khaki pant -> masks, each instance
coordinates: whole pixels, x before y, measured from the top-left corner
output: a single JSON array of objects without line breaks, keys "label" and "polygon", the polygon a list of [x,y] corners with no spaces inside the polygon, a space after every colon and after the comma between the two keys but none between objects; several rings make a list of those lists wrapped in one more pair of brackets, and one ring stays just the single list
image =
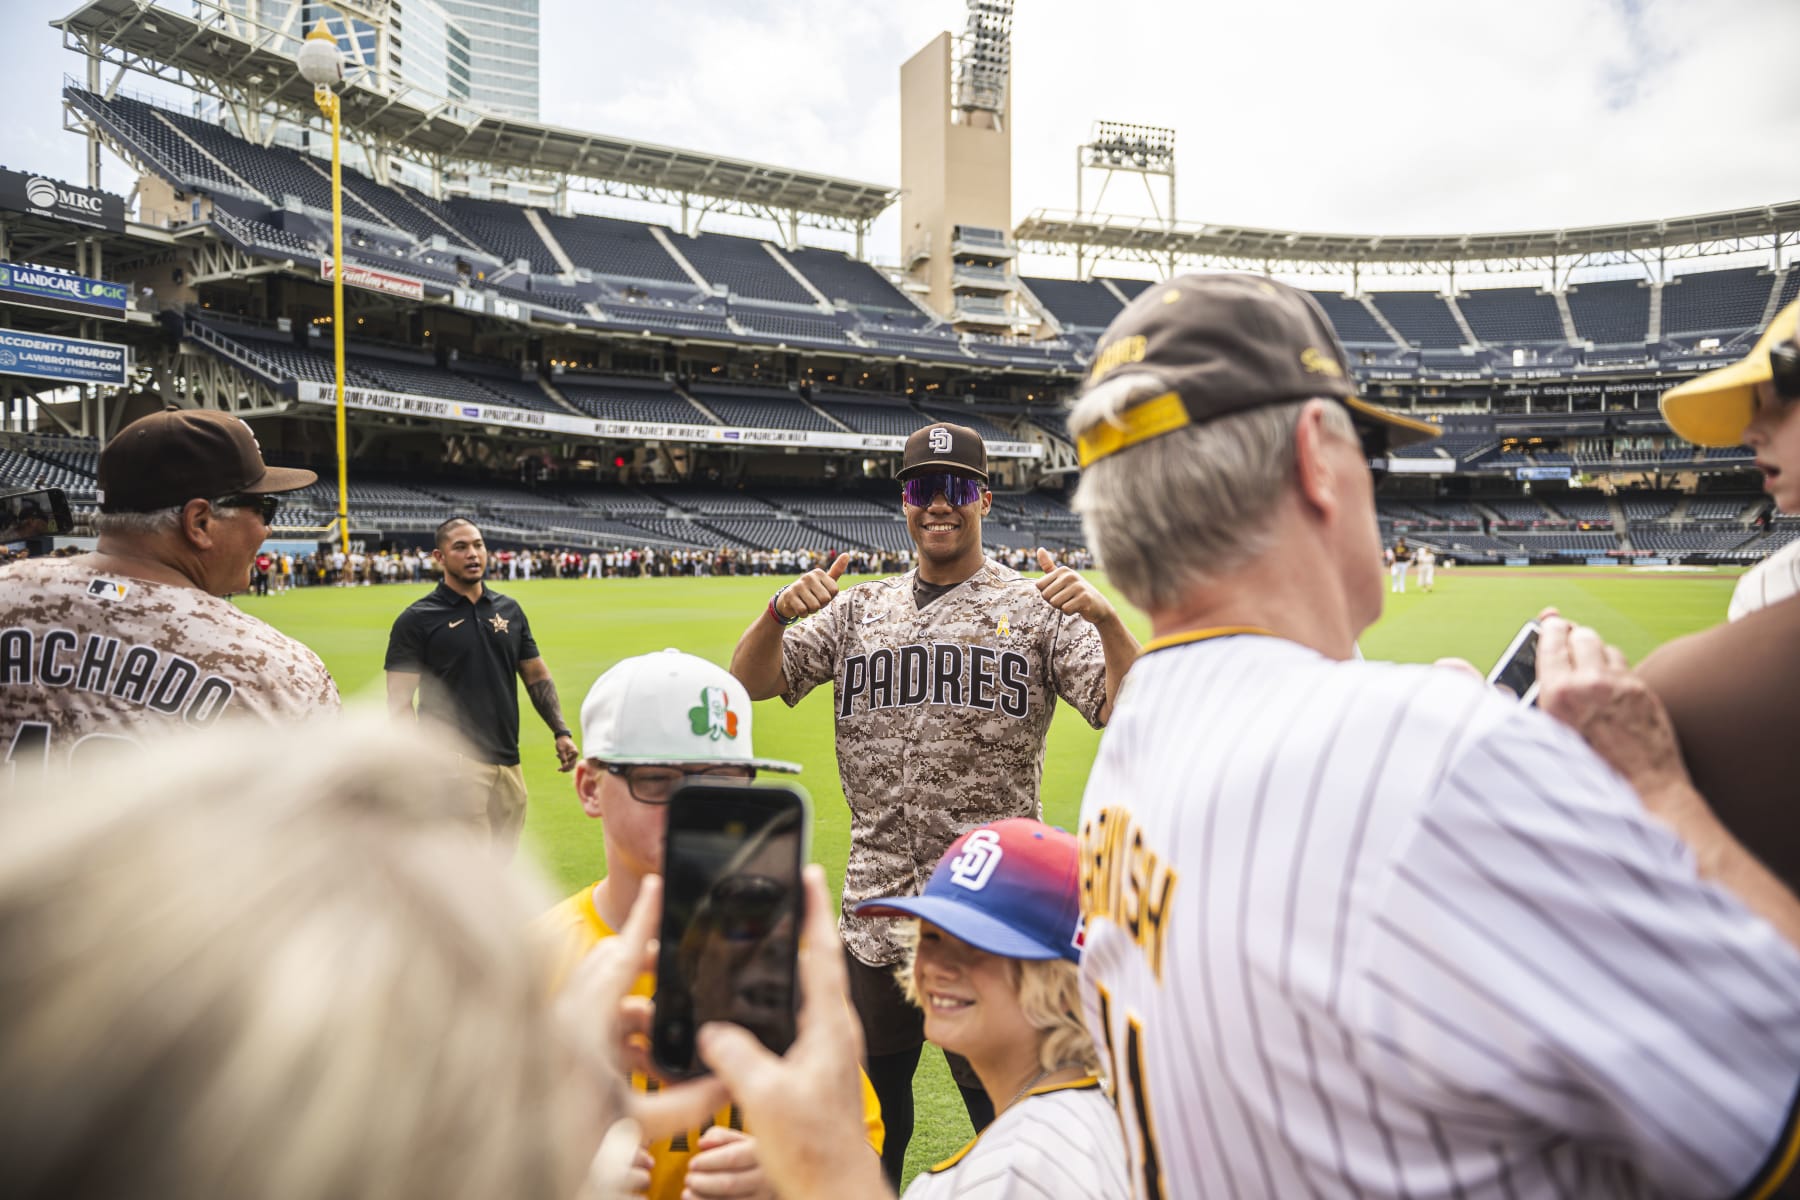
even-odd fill
[{"label": "khaki pant", "polygon": [[467,818],[473,829],[486,838],[509,859],[516,851],[526,814],[527,792],[521,766],[483,763],[465,758],[464,765],[474,779],[479,807]]}]

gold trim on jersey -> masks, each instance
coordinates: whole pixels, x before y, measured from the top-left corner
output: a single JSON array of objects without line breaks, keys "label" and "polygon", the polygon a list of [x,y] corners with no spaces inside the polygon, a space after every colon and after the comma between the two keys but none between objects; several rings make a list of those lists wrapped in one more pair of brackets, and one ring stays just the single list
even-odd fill
[{"label": "gold trim on jersey", "polygon": [[1800,1157],[1800,1088],[1789,1107],[1786,1121],[1772,1151],[1758,1171],[1737,1195],[1748,1200],[1768,1200],[1791,1176]]},{"label": "gold trim on jersey", "polygon": [[[1028,1098],[1065,1090],[1081,1090],[1101,1087],[1098,1076],[1089,1075],[1075,1080],[1044,1085],[1026,1092],[1016,1103]],[[979,1132],[951,1156],[927,1169],[927,1173],[936,1174],[954,1167],[971,1152],[983,1135]]]},{"label": "gold trim on jersey", "polygon": [[1142,648],[1142,653],[1149,653],[1156,650],[1212,639],[1234,636],[1257,636],[1276,637],[1280,636],[1267,628],[1248,625],[1236,625],[1187,630],[1151,639]]}]

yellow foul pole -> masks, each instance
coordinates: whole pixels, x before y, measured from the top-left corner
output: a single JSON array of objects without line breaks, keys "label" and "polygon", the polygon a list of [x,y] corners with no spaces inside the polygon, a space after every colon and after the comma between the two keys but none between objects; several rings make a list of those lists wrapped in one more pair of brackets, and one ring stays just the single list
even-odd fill
[{"label": "yellow foul pole", "polygon": [[349,552],[346,407],[345,400],[345,332],[344,279],[346,271],[342,238],[341,106],[335,93],[327,92],[332,133],[331,184],[332,188],[333,276],[333,320],[336,387],[335,392],[336,412],[335,417],[338,476],[338,520],[340,549]]},{"label": "yellow foul pole", "polygon": [[[345,266],[342,231],[341,120],[341,99],[326,82],[315,82],[315,102],[331,124],[332,259],[333,277],[333,321],[335,376],[335,416],[338,475],[337,530],[340,550],[349,551],[346,418],[345,411],[345,331],[344,286]],[[324,21],[320,20],[308,35],[301,56],[303,73],[310,70],[307,59],[315,42],[329,46],[324,74],[313,72],[307,76],[314,80],[339,77],[341,71],[337,64],[337,43]]]}]

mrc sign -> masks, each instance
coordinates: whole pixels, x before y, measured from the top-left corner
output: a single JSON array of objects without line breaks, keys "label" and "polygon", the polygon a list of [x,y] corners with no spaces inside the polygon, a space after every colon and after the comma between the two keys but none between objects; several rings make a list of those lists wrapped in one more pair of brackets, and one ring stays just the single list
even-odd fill
[{"label": "mrc sign", "polygon": [[124,229],[124,202],[121,197],[99,190],[80,187],[46,177],[0,169],[0,209],[29,213],[65,222],[118,232]]}]

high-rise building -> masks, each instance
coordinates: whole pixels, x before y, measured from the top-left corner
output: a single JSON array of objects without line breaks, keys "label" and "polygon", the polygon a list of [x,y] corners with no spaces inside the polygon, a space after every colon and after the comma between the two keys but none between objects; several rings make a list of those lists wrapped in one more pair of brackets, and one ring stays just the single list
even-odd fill
[{"label": "high-rise building", "polygon": [[539,69],[540,55],[539,0],[437,0],[440,5],[470,37],[470,104],[481,111],[537,121],[540,109]]},{"label": "high-rise building", "polygon": [[334,35],[345,58],[347,70],[364,69],[373,73],[385,88],[399,93],[414,88],[433,97],[480,107],[472,88],[470,33],[435,0],[388,0],[376,5],[339,5],[306,0],[299,5],[300,28],[305,31],[321,20]]}]

